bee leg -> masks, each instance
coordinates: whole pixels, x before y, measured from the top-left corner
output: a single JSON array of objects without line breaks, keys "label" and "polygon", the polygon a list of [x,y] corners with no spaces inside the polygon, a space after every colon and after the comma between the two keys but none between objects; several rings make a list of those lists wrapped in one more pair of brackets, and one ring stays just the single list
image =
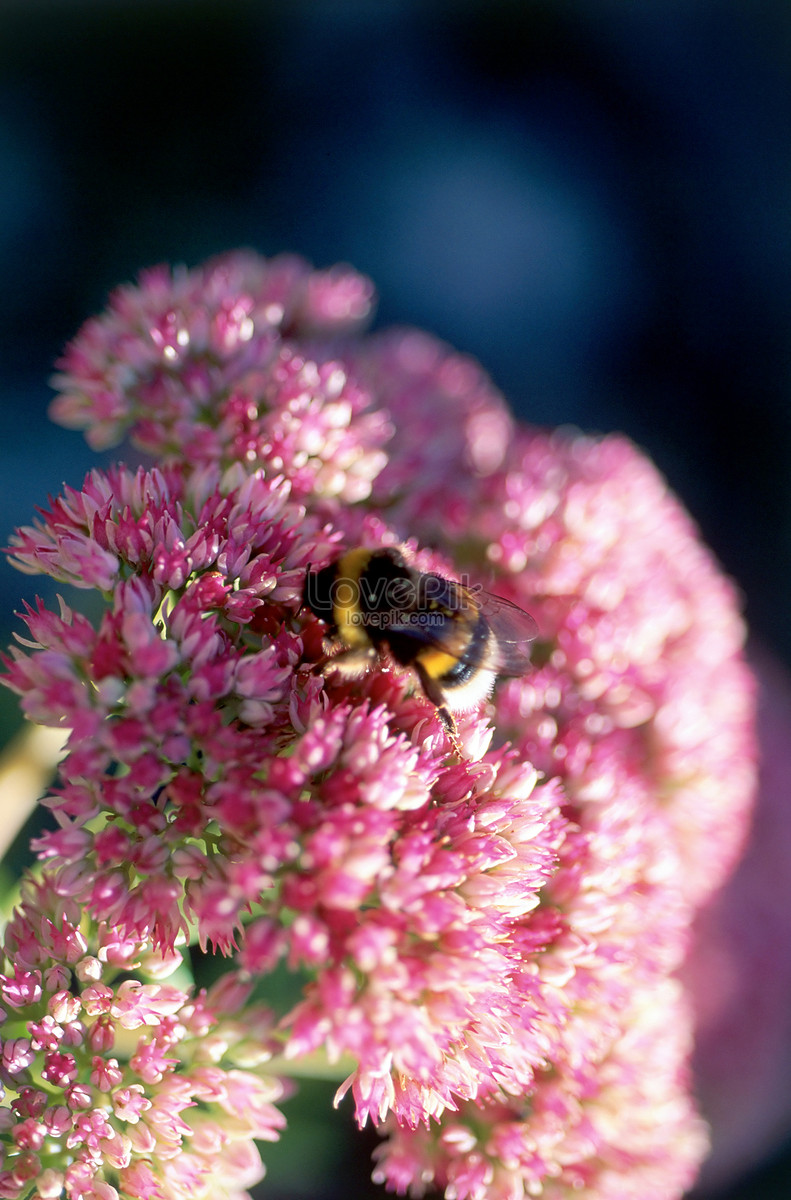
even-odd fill
[{"label": "bee leg", "polygon": [[332,671],[336,671],[344,678],[358,678],[369,670],[376,657],[376,651],[374,647],[364,647],[352,649],[346,649],[334,654],[326,655],[316,663],[312,669],[313,673],[326,675]]},{"label": "bee leg", "polygon": [[447,706],[442,688],[438,683],[426,670],[420,662],[416,661],[413,666],[425,695],[430,702],[435,706],[438,717],[457,755],[461,758],[463,754],[454,717]]}]

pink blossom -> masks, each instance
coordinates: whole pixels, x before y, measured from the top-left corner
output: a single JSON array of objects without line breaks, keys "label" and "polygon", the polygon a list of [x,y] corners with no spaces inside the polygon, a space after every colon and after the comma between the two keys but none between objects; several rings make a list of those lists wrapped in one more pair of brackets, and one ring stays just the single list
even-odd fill
[{"label": "pink blossom", "polygon": [[[331,336],[354,326],[371,312],[371,285],[349,270],[339,269],[319,277],[297,259],[264,261],[236,255],[217,260],[191,272],[147,274],[141,289],[120,289],[112,298],[108,314],[90,321],[59,363],[63,373],[54,379],[62,394],[52,407],[55,418],[73,427],[89,429],[89,440],[96,448],[117,441],[130,426],[142,447],[159,456],[242,463],[249,471],[263,465],[268,474],[287,473],[296,494],[314,493],[355,502],[368,496],[372,479],[386,462],[381,448],[392,432],[386,414],[372,408],[370,396],[347,374],[341,362],[317,362],[299,353],[290,338],[296,333]],[[212,421],[201,419],[205,405],[222,397]]]},{"label": "pink blossom", "polygon": [[697,1027],[693,1062],[697,1095],[712,1126],[713,1152],[703,1169],[702,1184],[708,1190],[716,1190],[764,1160],[786,1136],[791,1116],[787,1081],[791,1055],[791,1014],[788,999],[791,982],[791,941],[789,925],[791,910],[791,878],[786,868],[791,852],[791,811],[788,804],[788,774],[791,763],[791,679],[762,646],[750,646],[759,683],[760,787],[748,850],[727,886],[699,913],[695,923],[693,950],[685,965],[683,976],[693,998]]},{"label": "pink blossom", "polygon": [[[5,941],[18,973],[4,985],[16,1013],[32,1005],[50,971],[54,992],[80,980],[79,1013],[29,1014],[30,1045],[9,1051],[9,1068],[23,1078],[29,1054],[43,1054],[79,1161],[63,1169],[67,1195],[101,1194],[105,1162],[128,1192],[169,1198],[207,1190],[220,1159],[246,1188],[261,1172],[251,1140],[278,1136],[280,1084],[225,1062],[294,1064],[320,1053],[338,1070],[339,1095],[386,1134],[375,1175],[400,1193],[442,1187],[449,1200],[521,1200],[525,1195],[676,1198],[694,1179],[707,1139],[689,1094],[690,1013],[675,975],[684,960],[696,911],[728,875],[745,837],[754,780],[753,695],[736,596],[654,467],[624,438],[545,433],[517,426],[481,368],[422,333],[360,334],[374,301],[370,283],[346,267],[315,273],[299,259],[236,254],[189,271],[156,268],[114,294],[106,313],[86,323],[61,359],[53,414],[100,446],[128,437],[157,459],[151,469],[94,471],[11,539],[15,564],[103,594],[104,609],[94,624],[62,603],[25,612],[28,634],[6,657],[6,680],[32,719],[72,730],[57,786],[45,800],[58,824],[36,839],[46,881],[27,884]],[[530,673],[498,683],[491,700],[460,716],[454,742],[407,672],[381,662],[354,680],[323,670],[325,628],[301,603],[306,572],[355,547],[402,547],[417,569],[481,584],[533,614],[540,629]],[[171,963],[183,939],[239,959],[213,997],[192,996],[145,974],[146,954]],[[281,964],[295,974],[295,995],[273,1022],[249,1009],[249,986]],[[28,1095],[17,1117],[36,1123],[39,1101]],[[94,924],[90,946],[79,931],[82,913]],[[110,1097],[99,1114],[91,1088]],[[17,1172],[33,1169],[18,1146]],[[0,1194],[20,1195],[10,1175]]]},{"label": "pink blossom", "polygon": [[[247,1159],[237,1176],[223,1154],[227,1145],[242,1136],[276,1139],[284,1121],[275,1105],[281,1094],[280,1085],[232,1065],[231,1043],[206,997],[192,997],[170,985],[141,983],[128,979],[117,982],[118,968],[104,965],[101,978],[82,991],[82,1012],[88,1021],[100,1010],[118,1026],[124,1048],[129,1046],[128,1030],[139,1030],[136,1052],[108,1055],[115,1038],[67,1040],[67,1026],[59,1026],[51,1017],[37,1020],[38,1002],[34,992],[16,1007],[15,1018],[32,1036],[4,1041],[2,1067],[6,1083],[17,1092],[0,1133],[4,1151],[0,1190],[9,1197],[28,1196],[27,1180],[40,1177],[39,1197],[63,1194],[73,1200],[112,1194],[120,1174],[145,1183],[149,1194],[184,1200],[191,1193],[179,1189],[179,1174],[172,1164],[174,1153],[192,1157],[206,1181],[220,1169],[227,1183],[244,1188],[264,1173],[259,1159]],[[27,898],[10,922],[15,945],[45,907],[58,908],[58,877],[47,874],[26,892]],[[201,1058],[201,1037],[189,1031],[197,1008],[202,1014],[201,1033],[213,1036],[219,1049],[209,1077]],[[100,963],[105,947],[99,929],[86,930],[97,953],[92,962]],[[181,1115],[200,1102],[204,1123],[192,1125]],[[40,1076],[48,1084],[46,1090],[34,1087],[29,1080]],[[78,997],[68,1006],[61,997],[58,1005],[70,1015]],[[157,1046],[158,1070],[152,1073],[152,1047]],[[210,1122],[215,1135],[209,1140],[203,1131]],[[134,961],[137,948],[132,946],[126,966]],[[146,1125],[149,1137],[139,1137],[141,1123]]]}]

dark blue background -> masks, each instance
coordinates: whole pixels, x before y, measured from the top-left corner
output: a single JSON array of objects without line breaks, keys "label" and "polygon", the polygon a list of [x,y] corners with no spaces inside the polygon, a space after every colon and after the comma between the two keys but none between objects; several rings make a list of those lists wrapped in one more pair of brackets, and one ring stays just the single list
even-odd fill
[{"label": "dark blue background", "polygon": [[[729,572],[741,581],[754,630],[786,661],[791,661],[788,598],[791,552],[790,452],[791,8],[787,1],[641,0],[639,4],[518,0],[205,2],[198,0],[43,3],[6,1],[0,16],[0,389],[2,539],[65,480],[76,485],[95,460],[78,437],[47,424],[47,376],[64,343],[113,286],[155,261],[189,262],[237,245],[300,252],[323,266],[344,258],[373,277],[381,294],[378,323],[415,322],[479,357],[525,419],[598,431],[625,430],[648,450],[686,501]],[[0,626],[5,644],[19,597],[50,589],[1,567]],[[785,1195],[783,1163],[735,1195]]]}]

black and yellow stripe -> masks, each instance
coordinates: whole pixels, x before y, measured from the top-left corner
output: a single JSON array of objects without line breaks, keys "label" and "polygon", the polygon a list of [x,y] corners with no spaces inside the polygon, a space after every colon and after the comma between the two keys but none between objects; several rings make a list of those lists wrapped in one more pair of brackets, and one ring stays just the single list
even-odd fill
[{"label": "black and yellow stripe", "polygon": [[359,547],[344,554],[335,565],[336,570],[332,596],[332,611],[333,623],[343,643],[350,649],[359,649],[371,644],[362,621],[361,591],[361,579],[365,572],[372,556],[372,551]]}]

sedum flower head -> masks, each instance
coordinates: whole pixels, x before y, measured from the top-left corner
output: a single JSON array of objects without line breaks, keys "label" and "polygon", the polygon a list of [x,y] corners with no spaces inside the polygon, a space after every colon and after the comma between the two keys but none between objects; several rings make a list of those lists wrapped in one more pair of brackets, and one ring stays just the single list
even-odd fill
[{"label": "sedum flower head", "polygon": [[[236,254],[191,271],[154,270],[114,295],[105,314],[88,322],[61,359],[53,415],[101,447],[129,436],[157,465],[93,472],[12,539],[16,565],[102,594],[104,614],[94,623],[67,605],[27,609],[28,636],[6,657],[7,678],[31,719],[72,731],[58,786],[47,799],[58,825],[37,839],[56,910],[67,894],[105,935],[168,957],[184,937],[235,960],[224,985],[235,998],[282,964],[300,981],[293,1003],[255,1034],[284,1069],[319,1052],[335,1064],[361,1124],[370,1119],[385,1133],[375,1176],[400,1193],[443,1187],[449,1200],[517,1200],[524,1195],[675,1198],[693,1181],[707,1138],[689,1097],[690,1019],[676,973],[697,908],[727,875],[744,837],[753,785],[752,691],[735,595],[656,471],[627,440],[545,432],[517,426],[481,369],[421,332],[364,335],[373,288],[347,267],[316,273],[298,259]],[[403,547],[419,569],[473,579],[532,613],[541,629],[530,674],[499,683],[491,702],[459,716],[456,747],[409,673],[381,664],[353,681],[321,670],[324,627],[301,605],[306,572],[354,547]],[[121,984],[96,1019],[117,1018],[160,994]],[[166,1168],[195,1191],[188,1133]],[[187,1032],[172,1052],[193,1081],[189,1023],[166,1017]],[[272,1111],[239,1136],[272,1136],[278,1121]],[[206,1138],[224,1161],[239,1148],[214,1132]],[[178,1097],[198,1097],[178,1075]]]},{"label": "sedum flower head", "polygon": [[[253,1139],[276,1140],[284,1119],[273,1103],[283,1092],[278,1081],[234,1065],[234,1044],[242,1040],[232,1021],[224,1021],[222,992],[190,994],[166,982],[144,984],[128,975],[139,966],[143,948],[102,924],[88,929],[62,875],[53,874],[25,883],[23,899],[4,934],[5,973],[0,975],[2,1057],[0,1071],[7,1102],[0,1127],[0,1195],[9,1199],[32,1196],[47,1200],[118,1200],[119,1196],[179,1200],[195,1197],[230,1200],[264,1175]],[[259,1016],[256,1029],[262,1059],[266,1055],[268,1022]],[[160,977],[175,969],[179,955],[158,961]]]}]

